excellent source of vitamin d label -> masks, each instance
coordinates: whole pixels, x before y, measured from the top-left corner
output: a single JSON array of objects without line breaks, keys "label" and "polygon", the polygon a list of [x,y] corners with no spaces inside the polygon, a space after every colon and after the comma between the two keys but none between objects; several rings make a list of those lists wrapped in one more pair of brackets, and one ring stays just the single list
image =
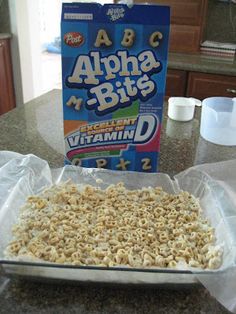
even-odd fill
[{"label": "excellent source of vitamin d label", "polygon": [[165,6],[147,5],[135,5],[131,7],[124,5],[106,5],[78,3],[63,4],[61,30],[62,28],[62,65],[63,87],[64,127],[66,154],[66,163],[89,167],[96,167],[117,170],[124,170],[154,172],[158,171],[158,160],[160,144],[160,134],[166,74],[169,27],[169,8]]}]

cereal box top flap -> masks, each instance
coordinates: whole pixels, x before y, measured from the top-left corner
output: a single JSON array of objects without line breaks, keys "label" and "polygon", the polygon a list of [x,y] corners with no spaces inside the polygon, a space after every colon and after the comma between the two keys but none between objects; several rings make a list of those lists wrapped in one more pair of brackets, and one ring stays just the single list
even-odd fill
[{"label": "cereal box top flap", "polygon": [[170,21],[170,6],[152,5],[141,5],[141,4],[130,6],[123,4],[106,4],[102,5],[98,3],[63,3],[62,12],[62,17],[61,21],[64,22],[68,21],[73,22],[73,21],[80,22],[78,21],[84,22],[85,21],[89,23],[91,22],[108,23],[133,23],[148,24],[169,25]]}]

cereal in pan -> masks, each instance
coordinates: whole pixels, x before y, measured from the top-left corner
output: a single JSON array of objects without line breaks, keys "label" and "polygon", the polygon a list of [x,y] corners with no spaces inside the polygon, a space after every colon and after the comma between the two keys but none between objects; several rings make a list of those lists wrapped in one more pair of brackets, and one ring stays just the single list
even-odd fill
[{"label": "cereal in pan", "polygon": [[181,192],[175,195],[166,193],[159,187],[153,188],[149,187],[135,190],[127,190],[123,183],[108,186],[105,190],[89,185],[80,190],[77,185],[67,182],[53,186],[36,196],[30,196],[21,211],[18,223],[13,228],[13,239],[9,244],[6,250],[6,255],[10,258],[21,258],[28,257],[62,264],[108,266],[123,266],[144,268],[151,267],[167,267],[174,268],[181,263],[193,267],[205,269],[215,269],[220,267],[222,260],[222,250],[215,243],[215,231],[203,216],[198,200],[187,192]]}]

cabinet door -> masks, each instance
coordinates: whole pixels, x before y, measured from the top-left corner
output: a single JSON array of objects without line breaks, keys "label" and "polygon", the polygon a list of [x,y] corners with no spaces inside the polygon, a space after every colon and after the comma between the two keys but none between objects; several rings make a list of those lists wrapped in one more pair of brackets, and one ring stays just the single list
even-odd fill
[{"label": "cabinet door", "polygon": [[169,47],[170,52],[180,52],[187,53],[196,52],[199,50],[200,34],[200,28],[196,26],[178,25],[171,25],[170,40],[170,49]]},{"label": "cabinet door", "polygon": [[166,88],[166,97],[179,96],[185,96],[186,82],[187,75],[185,71],[168,69],[167,75]]},{"label": "cabinet door", "polygon": [[15,99],[13,85],[12,68],[11,64],[10,49],[10,44],[8,39],[3,39],[5,40],[0,40],[0,114],[6,113],[7,112],[15,107]]},{"label": "cabinet door", "polygon": [[199,99],[203,99],[209,97],[217,96],[234,97],[236,96],[236,77],[221,75],[210,74],[190,72],[188,81],[187,94],[188,97],[195,97]]}]

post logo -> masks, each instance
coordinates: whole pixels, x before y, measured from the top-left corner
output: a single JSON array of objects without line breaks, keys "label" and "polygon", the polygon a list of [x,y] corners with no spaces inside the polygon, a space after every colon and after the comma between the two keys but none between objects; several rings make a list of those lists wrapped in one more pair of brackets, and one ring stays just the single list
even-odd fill
[{"label": "post logo", "polygon": [[71,47],[76,48],[80,46],[84,43],[84,36],[79,32],[69,32],[64,35],[64,40],[65,44],[66,44]]}]

